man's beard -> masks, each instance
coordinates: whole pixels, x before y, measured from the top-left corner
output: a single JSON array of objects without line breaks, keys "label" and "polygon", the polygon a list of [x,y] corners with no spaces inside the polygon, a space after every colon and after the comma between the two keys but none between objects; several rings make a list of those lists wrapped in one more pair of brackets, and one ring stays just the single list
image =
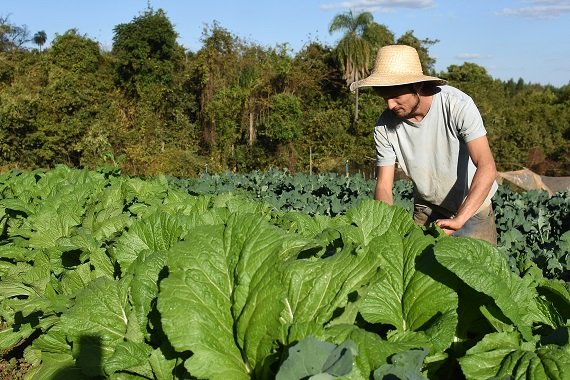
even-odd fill
[{"label": "man's beard", "polygon": [[397,111],[393,110],[391,110],[394,115],[400,118],[405,119],[409,119],[414,117],[416,112],[419,107],[420,103],[420,97],[416,92],[416,104],[412,107],[410,111],[405,114],[401,115]]}]

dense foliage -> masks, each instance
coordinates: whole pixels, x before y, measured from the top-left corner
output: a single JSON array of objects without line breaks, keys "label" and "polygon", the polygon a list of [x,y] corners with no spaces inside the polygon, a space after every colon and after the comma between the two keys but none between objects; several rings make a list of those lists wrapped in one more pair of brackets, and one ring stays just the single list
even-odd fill
[{"label": "dense foliage", "polygon": [[[525,271],[529,261],[535,263],[543,272],[546,277],[570,281],[570,197],[568,193],[557,193],[551,196],[546,191],[536,190],[518,193],[506,185],[501,186],[492,200],[497,224],[498,247],[507,257],[513,270],[519,273]],[[361,175],[347,176],[330,173],[316,175],[294,174],[275,169],[265,172],[208,174],[196,178],[184,179],[169,177],[169,182],[177,188],[194,195],[217,195],[229,192],[246,196],[251,199],[265,202],[282,211],[297,211],[305,214],[334,216],[345,213],[361,201],[373,198],[374,179],[364,179]],[[393,193],[395,204],[411,213],[413,194],[411,181],[401,180],[396,182]]]},{"label": "dense foliage", "polygon": [[557,193],[552,197],[545,191],[534,190],[522,193],[510,191],[507,187],[501,187],[494,199],[495,214],[499,239],[498,244],[501,249],[509,255],[514,268],[523,271],[528,261],[536,263],[542,270],[545,276],[562,279],[570,282],[570,196],[569,192]]},{"label": "dense foliage", "polygon": [[[479,106],[489,133],[490,142],[500,170],[512,170],[526,166],[541,174],[570,175],[570,85],[558,88],[527,83],[523,79],[503,81],[492,78],[483,67],[470,63],[454,65],[439,73],[434,72],[435,59],[429,55],[429,47],[439,41],[415,36],[411,30],[398,37],[385,26],[374,21],[371,14],[340,14],[331,21],[331,33],[339,37],[337,46],[328,46],[318,41],[310,41],[296,53],[285,44],[272,47],[261,46],[237,37],[217,23],[204,27],[201,49],[187,52],[178,43],[175,28],[162,10],[148,9],[130,21],[115,27],[112,49],[104,50],[97,42],[73,29],[52,38],[39,32],[32,37],[26,28],[15,25],[6,17],[0,17],[0,165],[5,168],[46,168],[63,163],[70,166],[94,168],[103,163],[120,164],[124,173],[151,175],[160,173],[184,177],[195,176],[207,167],[210,172],[265,170],[272,167],[288,168],[292,172],[341,172],[347,159],[354,171],[373,175],[372,126],[384,105],[383,100],[366,90],[351,94],[346,83],[367,74],[379,47],[393,43],[408,44],[418,49],[425,72],[442,76],[471,95]],[[39,49],[26,48],[34,42]]]},{"label": "dense foliage", "polygon": [[146,180],[118,175],[111,171],[98,172],[60,167],[50,171],[12,172],[0,176],[0,278],[0,348],[5,358],[20,352],[30,367],[26,377],[36,380],[59,378],[160,379],[301,379],[316,375],[322,378],[365,379],[401,378],[432,379],[485,379],[494,378],[567,379],[570,366],[570,287],[563,281],[547,278],[529,261],[521,273],[512,272],[503,253],[486,242],[450,237],[437,228],[416,226],[406,209],[365,198],[336,216],[279,210],[268,203],[227,192],[216,195],[192,195],[162,177]]}]

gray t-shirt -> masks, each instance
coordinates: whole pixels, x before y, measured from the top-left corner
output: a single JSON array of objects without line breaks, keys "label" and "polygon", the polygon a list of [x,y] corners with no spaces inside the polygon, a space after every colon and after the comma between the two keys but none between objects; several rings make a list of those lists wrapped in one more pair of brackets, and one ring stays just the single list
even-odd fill
[{"label": "gray t-shirt", "polygon": [[[412,122],[396,118],[390,110],[384,111],[377,121],[374,134],[378,166],[394,165],[397,161],[401,168],[414,182],[416,202],[424,201],[442,207],[452,214],[456,212],[466,197],[476,169],[469,155],[466,143],[487,134],[481,116],[471,97],[451,86],[442,86],[434,96],[430,109],[421,122]],[[497,187],[496,181],[481,208],[489,205]]]}]

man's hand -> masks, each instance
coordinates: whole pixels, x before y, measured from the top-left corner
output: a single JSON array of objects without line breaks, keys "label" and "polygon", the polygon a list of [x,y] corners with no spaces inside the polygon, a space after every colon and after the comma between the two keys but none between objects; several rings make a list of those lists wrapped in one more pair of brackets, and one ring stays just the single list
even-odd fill
[{"label": "man's hand", "polygon": [[445,231],[444,232],[449,235],[458,230],[462,228],[464,223],[456,219],[452,218],[448,219],[439,219],[435,221],[435,224]]}]

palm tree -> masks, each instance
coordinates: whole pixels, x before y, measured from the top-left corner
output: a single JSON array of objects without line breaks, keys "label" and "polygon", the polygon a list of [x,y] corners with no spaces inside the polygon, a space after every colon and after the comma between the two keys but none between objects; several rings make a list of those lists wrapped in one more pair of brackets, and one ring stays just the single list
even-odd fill
[{"label": "palm tree", "polygon": [[47,41],[47,37],[46,32],[42,30],[43,31],[39,31],[33,35],[33,42],[37,45],[39,46],[40,53],[41,51],[42,47],[45,43]]},{"label": "palm tree", "polygon": [[[329,33],[333,33],[337,31],[345,31],[344,35],[337,45],[336,51],[343,73],[343,77],[348,85],[364,77],[368,74],[368,69],[371,59],[373,47],[366,37],[366,31],[370,26],[374,24],[373,15],[369,12],[364,12],[354,15],[351,10],[345,13],[336,15],[333,19],[329,28]],[[356,89],[355,112],[354,121],[358,120],[358,89]]]}]

